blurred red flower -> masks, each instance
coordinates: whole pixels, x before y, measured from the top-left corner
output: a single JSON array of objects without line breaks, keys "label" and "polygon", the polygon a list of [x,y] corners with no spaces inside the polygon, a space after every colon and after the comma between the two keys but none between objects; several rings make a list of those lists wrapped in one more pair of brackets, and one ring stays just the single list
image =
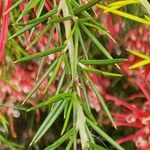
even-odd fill
[{"label": "blurred red flower", "polygon": [[2,25],[0,35],[0,62],[2,62],[4,58],[5,49],[5,45],[7,37],[8,28],[10,19],[9,12],[3,15],[3,13],[7,11],[11,6],[12,4],[12,0],[6,0],[4,6],[4,10],[2,10],[2,6],[3,8],[2,4],[3,4],[2,2],[3,0],[0,2],[0,16],[2,16]]}]

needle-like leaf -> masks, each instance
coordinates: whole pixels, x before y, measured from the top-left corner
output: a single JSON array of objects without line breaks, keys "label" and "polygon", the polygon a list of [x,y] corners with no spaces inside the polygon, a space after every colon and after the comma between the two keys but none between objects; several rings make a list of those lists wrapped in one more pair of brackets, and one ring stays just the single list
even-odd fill
[{"label": "needle-like leaf", "polygon": [[91,67],[85,66],[84,64],[80,63],[79,62],[80,67],[89,72],[97,74],[101,74],[107,76],[118,77],[122,77],[122,75],[120,74],[113,73],[99,70]]},{"label": "needle-like leaf", "polygon": [[48,90],[50,86],[55,79],[57,75],[58,72],[63,60],[63,59],[62,55],[58,60],[58,61],[54,69],[53,73],[50,78],[48,82],[44,91],[45,94]]},{"label": "needle-like leaf", "polygon": [[77,133],[77,129],[74,127],[66,133],[64,135],[51,145],[44,149],[45,150],[54,150],[63,143],[67,140],[71,138],[73,135]]},{"label": "needle-like leaf", "polygon": [[107,150],[105,148],[101,146],[91,142],[89,142],[90,147],[96,150]]},{"label": "needle-like leaf", "polygon": [[[40,22],[35,22],[37,23],[34,23],[27,25],[23,28],[21,29],[16,33],[9,38],[9,40],[20,35],[30,29],[38,25]],[[66,17],[65,17],[53,19],[48,22],[49,27],[50,26],[56,23],[62,22],[73,18],[70,16]]]},{"label": "needle-like leaf", "polygon": [[49,67],[46,71],[42,77],[36,84],[33,88],[28,94],[22,104],[24,104],[34,93],[42,83],[46,78],[55,66],[58,60],[57,58]]},{"label": "needle-like leaf", "polygon": [[16,8],[18,6],[19,6],[20,3],[24,1],[22,0],[18,0],[17,2],[8,9],[6,10],[8,11],[4,12],[4,14],[2,15],[4,15]]},{"label": "needle-like leaf", "polygon": [[27,110],[28,111],[32,111],[39,108],[46,106],[47,106],[52,103],[54,103],[61,100],[71,100],[72,98],[72,94],[74,93],[62,93],[60,94],[55,95],[52,97],[48,98],[48,99],[43,101],[43,102],[40,103],[35,106],[34,106]]},{"label": "needle-like leaf", "polygon": [[96,87],[90,78],[89,80],[88,78],[89,83],[91,86],[91,87],[96,95],[103,109],[107,115],[111,122],[114,127],[116,128],[116,126],[112,116],[106,104],[105,103],[104,99],[103,98],[99,92],[98,92]]},{"label": "needle-like leaf", "polygon": [[117,59],[108,59],[94,60],[80,60],[80,62],[86,65],[105,65],[119,63],[128,59],[120,58],[119,58]]},{"label": "needle-like leaf", "polygon": [[43,22],[44,21],[58,12],[58,7],[53,8],[52,10],[45,14],[37,18],[30,20],[24,24],[25,23],[19,23],[16,25],[20,25],[24,26],[25,24],[25,26],[30,24],[39,23]]},{"label": "needle-like leaf", "polygon": [[51,110],[46,118],[36,133],[32,140],[30,144],[30,146],[38,141],[47,131],[53,124],[54,122],[58,117],[63,110],[66,103],[66,101],[60,101],[56,103],[56,106],[55,104],[52,110]]},{"label": "needle-like leaf", "polygon": [[65,47],[65,45],[60,45],[62,46],[55,47],[49,50],[47,50],[34,54],[21,58],[14,62],[15,63],[20,63],[25,61],[29,61],[33,59],[40,58],[47,56],[56,52],[62,51]]},{"label": "needle-like leaf", "polygon": [[30,10],[37,5],[40,1],[41,0],[30,0],[26,7],[25,8],[20,15],[17,20],[17,22]]},{"label": "needle-like leaf", "polygon": [[103,46],[91,32],[82,24],[83,25],[80,24],[81,27],[84,31],[91,39],[99,49],[101,53],[102,52],[107,58],[112,59],[112,57],[108,52]]},{"label": "needle-like leaf", "polygon": [[76,15],[82,12],[83,11],[88,9],[92,7],[101,1],[99,0],[94,0],[90,2],[85,5],[82,6],[77,8],[74,10],[74,14]]},{"label": "needle-like leaf", "polygon": [[92,122],[88,119],[87,118],[87,122],[91,128],[106,140],[112,145],[117,149],[115,150],[126,150],[122,147],[117,143],[108,135],[102,130]]},{"label": "needle-like leaf", "polygon": [[61,135],[63,135],[67,127],[71,113],[71,112],[73,105],[73,99],[72,102],[71,100],[68,108],[67,113],[65,117],[65,121],[61,132]]}]

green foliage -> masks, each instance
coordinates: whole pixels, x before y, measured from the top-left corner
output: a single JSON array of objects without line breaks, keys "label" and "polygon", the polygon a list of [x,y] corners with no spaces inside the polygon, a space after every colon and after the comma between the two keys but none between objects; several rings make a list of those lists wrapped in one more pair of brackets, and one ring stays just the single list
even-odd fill
[{"label": "green foliage", "polygon": [[[48,83],[43,93],[45,96],[49,88],[58,76],[60,68],[64,65],[61,77],[54,95],[50,95],[46,100],[41,99],[41,102],[27,110],[27,114],[31,111],[36,111],[37,109],[48,108],[48,114],[38,129],[30,143],[30,147],[38,143],[41,139],[50,129],[58,118],[64,113],[64,124],[60,127],[62,128],[59,139],[44,149],[47,150],[57,149],[62,144],[68,142],[66,150],[72,149],[76,150],[78,146],[77,142],[77,138],[80,138],[81,148],[94,150],[95,149],[105,150],[105,148],[95,142],[92,135],[94,131],[105,140],[118,150],[124,150],[124,148],[115,142],[108,134],[104,132],[98,124],[90,108],[87,91],[87,86],[89,86],[95,94],[104,112],[114,127],[115,131],[116,126],[110,111],[104,99],[97,89],[89,75],[91,73],[120,78],[121,76],[117,63],[127,60],[123,58],[113,58],[100,40],[93,32],[97,32],[115,42],[109,33],[101,23],[94,19],[94,7],[97,6],[106,12],[110,12],[134,21],[145,24],[150,25],[149,16],[142,18],[127,13],[120,10],[119,9],[130,4],[140,4],[140,0],[128,1],[130,0],[113,2],[106,6],[99,4],[100,0],[89,1],[86,5],[82,5],[81,1],[69,0],[61,0],[58,5],[55,0],[53,0],[54,8],[47,12],[44,9],[44,0],[30,0],[20,15],[14,18],[17,20],[13,25],[13,29],[10,33],[9,41],[13,42],[20,55],[16,57],[18,59],[13,63],[22,63],[28,61],[32,61],[36,59],[40,60],[40,64],[38,69],[37,78],[38,78],[46,57],[59,52],[59,56],[50,64],[45,72],[42,76],[36,83],[31,91],[27,95],[22,104],[23,105],[33,96],[44,81],[48,78]],[[42,36],[46,33],[50,33],[48,37],[48,42],[44,50],[30,55],[22,50],[22,46],[18,47],[15,41],[16,38],[25,40],[24,35],[25,31],[30,31],[30,37],[31,37],[36,28],[41,22],[45,25],[44,29],[33,39],[26,49],[26,50],[34,47]],[[86,46],[86,40],[90,40],[92,44],[96,47],[103,59],[97,59],[93,58],[89,59],[91,56]],[[23,16],[30,13],[35,6],[38,8],[35,18],[30,20],[25,23],[21,22]],[[131,66],[131,69],[150,63],[150,59],[142,54],[129,51],[133,54],[145,59],[141,62],[135,65]],[[59,36],[60,40],[58,43],[54,43],[54,48],[49,49],[50,42],[55,29],[59,30]],[[104,67],[106,65],[114,65],[114,67],[118,69],[118,73],[108,72],[101,69],[95,68],[95,66]],[[12,11],[13,16],[18,6],[23,0],[18,0],[6,13]],[[11,148],[20,148],[19,146],[7,141],[0,135],[0,140],[4,143],[8,143]],[[8,124],[5,118],[0,115],[0,122],[6,131]],[[69,76],[68,81],[65,81],[65,77]],[[65,82],[70,83],[65,87]]]}]

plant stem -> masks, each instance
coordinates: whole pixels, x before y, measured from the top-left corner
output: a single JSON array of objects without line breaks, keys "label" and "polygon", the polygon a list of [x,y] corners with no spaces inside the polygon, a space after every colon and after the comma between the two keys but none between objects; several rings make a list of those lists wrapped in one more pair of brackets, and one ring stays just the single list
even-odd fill
[{"label": "plant stem", "polygon": [[[73,38],[71,38],[68,42],[67,47],[68,47],[70,62],[72,74],[72,78],[74,78],[73,75],[73,61],[74,63],[73,59],[74,61],[73,53],[74,49]],[[65,17],[69,16],[69,11],[67,5],[66,0],[62,0],[60,3],[60,7],[61,7],[63,12],[63,16]],[[71,31],[71,22],[72,21],[68,20],[64,22],[65,29],[65,33],[66,39],[67,39]]]},{"label": "plant stem", "polygon": [[83,110],[81,106],[78,102],[76,102],[76,106],[77,116],[77,127],[79,130],[81,141],[82,149],[87,149],[88,145],[88,137],[86,131],[85,125],[86,121],[86,119],[84,115]]}]

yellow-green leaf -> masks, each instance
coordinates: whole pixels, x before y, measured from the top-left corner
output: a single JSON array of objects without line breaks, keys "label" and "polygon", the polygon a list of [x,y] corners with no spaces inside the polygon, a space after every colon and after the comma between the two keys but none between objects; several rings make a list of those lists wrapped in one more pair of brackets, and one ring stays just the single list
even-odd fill
[{"label": "yellow-green leaf", "polygon": [[120,1],[114,2],[109,4],[108,6],[112,7],[117,6],[125,6],[129,4],[138,3],[142,0],[125,0],[127,1],[122,0]]},{"label": "yellow-green leaf", "polygon": [[144,16],[146,20],[150,22],[150,17],[146,15]]},{"label": "yellow-green leaf", "polygon": [[136,56],[144,59],[150,59],[150,57],[144,54],[134,50],[127,50],[127,51]]},{"label": "yellow-green leaf", "polygon": [[[143,18],[138,17],[124,12],[117,10],[111,10],[110,12],[117,15],[124,17],[137,22],[150,25],[150,22]],[[98,7],[104,10],[108,10],[106,9],[110,8],[103,5],[97,4]]]},{"label": "yellow-green leaf", "polygon": [[131,66],[129,69],[133,69],[138,68],[145,65],[150,64],[150,59],[145,59],[147,60],[143,60]]},{"label": "yellow-green leaf", "polygon": [[125,6],[131,4],[139,3],[141,1],[139,0],[131,0],[133,1],[130,0],[126,1],[119,1],[111,3],[108,5],[108,9],[103,12],[112,12],[110,11],[115,10]]},{"label": "yellow-green leaf", "polygon": [[103,12],[107,13],[105,12],[110,12],[114,10],[118,9],[124,6],[125,5],[116,5],[118,6],[109,7]]}]

